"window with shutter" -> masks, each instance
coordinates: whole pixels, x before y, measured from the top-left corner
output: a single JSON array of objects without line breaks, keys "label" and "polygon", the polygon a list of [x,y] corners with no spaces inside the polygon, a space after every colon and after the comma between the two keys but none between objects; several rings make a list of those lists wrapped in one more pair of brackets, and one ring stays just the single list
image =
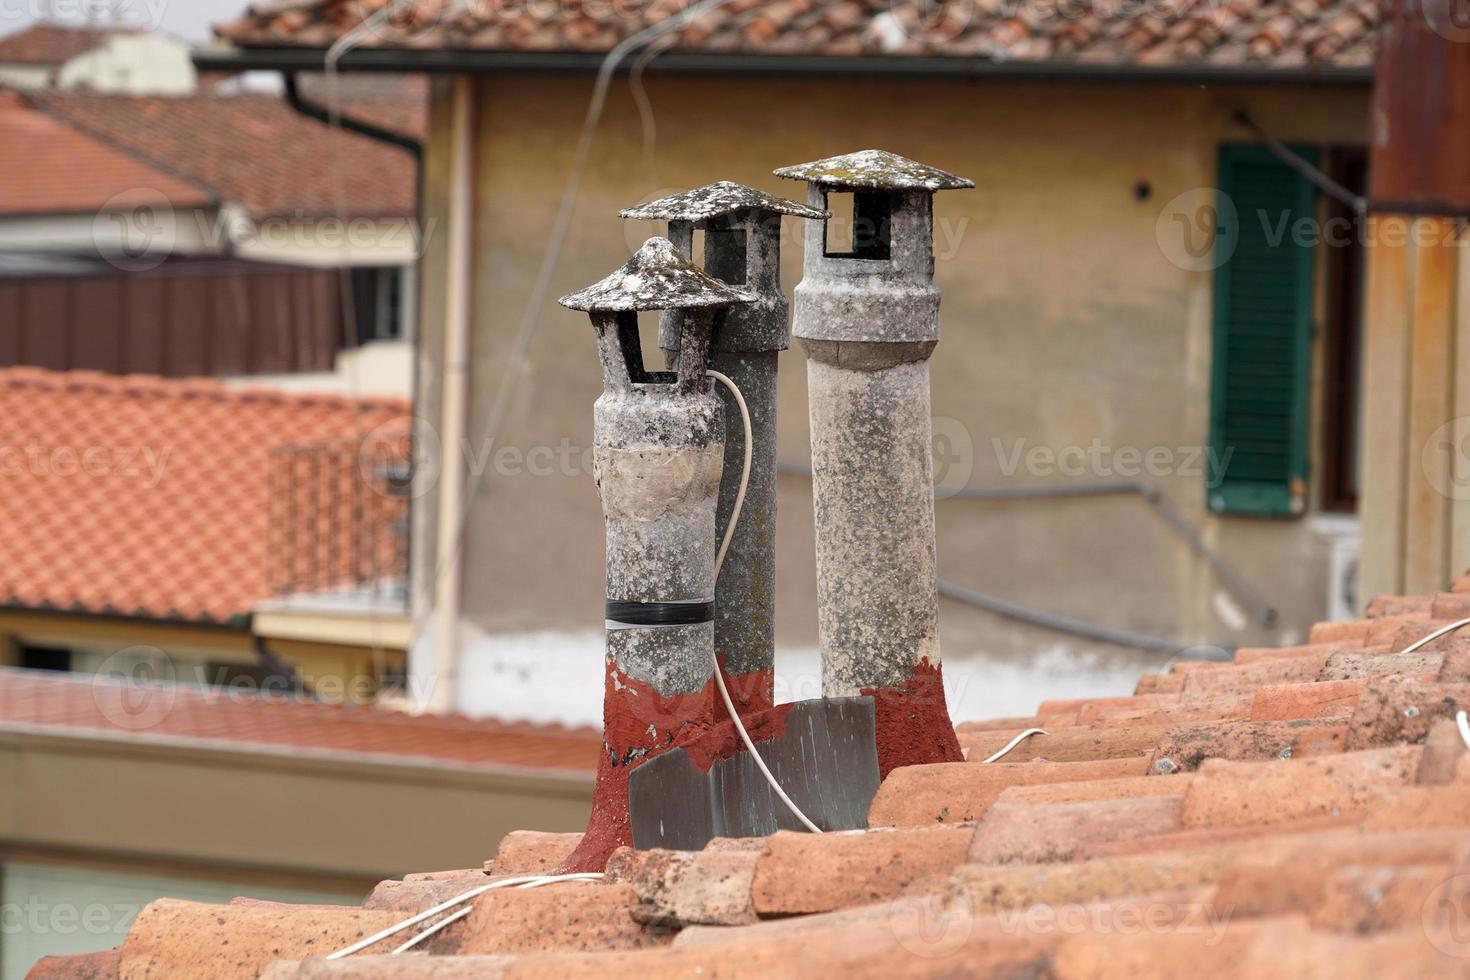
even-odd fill
[{"label": "window with shutter", "polygon": [[[1227,145],[1220,148],[1218,186],[1221,193],[1215,247],[1226,259],[1215,269],[1210,457],[1207,491],[1209,507],[1214,512],[1267,517],[1285,517],[1302,513],[1306,501],[1308,406],[1314,237],[1298,234],[1297,222],[1314,217],[1315,192],[1310,182],[1258,145]],[[1315,164],[1313,149],[1294,147],[1296,153]]]}]

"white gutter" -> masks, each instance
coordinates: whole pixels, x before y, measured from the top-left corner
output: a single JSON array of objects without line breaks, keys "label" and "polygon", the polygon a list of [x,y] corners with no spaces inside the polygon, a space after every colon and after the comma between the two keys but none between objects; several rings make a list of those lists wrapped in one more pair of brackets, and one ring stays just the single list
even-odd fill
[{"label": "white gutter", "polygon": [[455,708],[459,651],[462,571],[460,548],[464,513],[465,464],[463,450],[466,429],[473,252],[474,123],[475,115],[474,81],[464,74],[454,79],[452,102],[452,153],[449,198],[449,233],[445,295],[446,323],[439,441],[440,455],[437,519],[437,543],[434,566],[436,573],[431,598],[437,611],[434,628],[433,676],[418,679],[417,691],[424,692],[422,703],[427,709],[441,714]]}]

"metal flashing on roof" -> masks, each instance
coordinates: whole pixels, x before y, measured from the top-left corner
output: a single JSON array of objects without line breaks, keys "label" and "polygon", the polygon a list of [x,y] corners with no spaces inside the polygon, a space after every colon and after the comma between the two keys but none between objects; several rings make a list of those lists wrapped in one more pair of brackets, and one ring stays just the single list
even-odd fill
[{"label": "metal flashing on roof", "polygon": [[704,186],[621,210],[618,216],[627,219],[675,220],[700,221],[744,210],[758,210],[821,220],[830,216],[828,212],[731,181],[719,181]]},{"label": "metal flashing on roof", "polygon": [[807,163],[779,168],[773,171],[776,176],[815,183],[822,186],[901,190],[921,190],[934,191],[975,187],[973,181],[884,150],[868,149]]},{"label": "metal flashing on roof", "polygon": [[613,312],[712,307],[754,302],[755,296],[750,292],[733,288],[708,275],[695,265],[681,256],[667,239],[655,237],[647,240],[624,266],[598,282],[559,300],[561,305],[570,309],[589,312]]}]

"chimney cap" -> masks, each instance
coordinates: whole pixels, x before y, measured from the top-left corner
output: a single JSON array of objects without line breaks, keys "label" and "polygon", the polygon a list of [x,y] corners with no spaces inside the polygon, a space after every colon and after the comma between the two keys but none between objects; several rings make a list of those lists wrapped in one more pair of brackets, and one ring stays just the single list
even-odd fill
[{"label": "chimney cap", "polygon": [[754,302],[756,298],[752,293],[725,285],[682,257],[666,238],[655,237],[649,239],[625,265],[600,281],[579,291],[561,298],[558,303],[570,309],[588,312],[619,312],[724,306]]},{"label": "chimney cap", "polygon": [[921,190],[934,191],[975,187],[973,181],[884,150],[868,149],[820,160],[776,169],[773,173],[779,177],[807,181],[821,186],[903,190]]},{"label": "chimney cap", "polygon": [[707,185],[624,209],[619,212],[620,217],[627,219],[643,219],[700,221],[743,210],[758,210],[821,220],[831,216],[828,212],[770,194],[761,190],[731,181],[719,181]]}]

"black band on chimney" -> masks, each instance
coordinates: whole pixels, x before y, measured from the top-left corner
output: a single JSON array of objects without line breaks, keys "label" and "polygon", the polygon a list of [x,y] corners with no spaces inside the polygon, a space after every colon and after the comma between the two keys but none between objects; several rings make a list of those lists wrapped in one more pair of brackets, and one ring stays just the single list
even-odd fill
[{"label": "black band on chimney", "polygon": [[712,622],[714,618],[714,601],[636,602],[609,599],[606,603],[606,619],[608,628],[649,627],[691,625]]}]

